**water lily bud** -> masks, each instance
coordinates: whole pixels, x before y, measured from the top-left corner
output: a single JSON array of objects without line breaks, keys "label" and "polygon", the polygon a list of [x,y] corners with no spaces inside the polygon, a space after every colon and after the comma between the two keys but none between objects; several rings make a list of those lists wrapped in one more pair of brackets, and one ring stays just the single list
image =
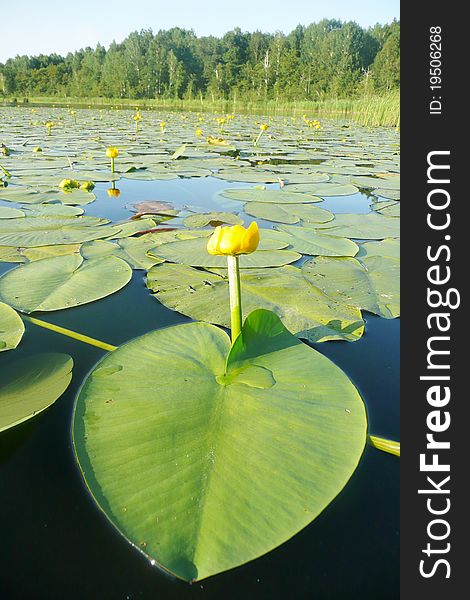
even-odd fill
[{"label": "water lily bud", "polygon": [[261,132],[262,131],[267,131],[267,130],[269,127],[269,125],[264,123],[260,125]]},{"label": "water lily bud", "polygon": [[71,191],[72,189],[76,189],[80,187],[78,181],[70,179],[63,179],[59,184],[59,188],[63,190],[64,191]]},{"label": "water lily bud", "polygon": [[95,185],[93,181],[86,181],[80,185],[80,189],[90,192],[95,188]]},{"label": "water lily bud", "polygon": [[106,156],[109,158],[116,158],[119,154],[119,152],[117,148],[113,147],[108,147],[106,150]]},{"label": "water lily bud", "polygon": [[219,226],[215,229],[207,244],[207,251],[212,255],[231,255],[248,254],[253,252],[257,249],[259,242],[259,230],[256,222],[252,222],[247,229],[240,225],[235,225],[230,227],[226,226],[223,227]]},{"label": "water lily bud", "polygon": [[35,147],[34,149],[33,147],[33,152],[38,153],[42,152],[42,148],[40,147]]}]

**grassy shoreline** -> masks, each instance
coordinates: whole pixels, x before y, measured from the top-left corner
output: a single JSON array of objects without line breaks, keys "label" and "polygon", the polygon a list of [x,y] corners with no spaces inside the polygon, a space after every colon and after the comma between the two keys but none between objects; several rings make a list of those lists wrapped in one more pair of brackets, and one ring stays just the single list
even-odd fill
[{"label": "grassy shoreline", "polygon": [[246,101],[239,99],[229,100],[189,99],[119,99],[97,98],[52,97],[6,98],[0,101],[0,105],[73,107],[77,108],[105,108],[194,111],[198,112],[245,113],[254,113],[270,115],[301,116],[305,113],[310,117],[342,119],[352,121],[365,126],[387,126],[400,127],[400,94],[398,90],[384,95],[374,95],[346,98],[332,98],[315,101]]}]

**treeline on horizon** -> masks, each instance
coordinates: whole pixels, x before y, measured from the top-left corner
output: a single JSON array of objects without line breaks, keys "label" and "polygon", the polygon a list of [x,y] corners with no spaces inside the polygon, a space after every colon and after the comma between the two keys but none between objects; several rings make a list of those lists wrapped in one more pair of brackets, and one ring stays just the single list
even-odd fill
[{"label": "treeline on horizon", "polygon": [[15,57],[0,65],[0,94],[7,96],[37,97],[41,96],[125,98],[139,99],[178,98],[271,100],[316,100],[327,97],[343,97],[373,93],[384,93],[400,87],[400,25],[398,21],[365,29],[353,22],[323,20],[318,23],[297,27],[287,35],[282,33],[242,32],[238,27],[219,38],[213,36],[197,37],[192,31],[176,28],[154,34],[151,29],[134,32],[120,43],[113,42],[107,50],[99,43],[95,49],[87,47],[62,57],[57,54]]}]

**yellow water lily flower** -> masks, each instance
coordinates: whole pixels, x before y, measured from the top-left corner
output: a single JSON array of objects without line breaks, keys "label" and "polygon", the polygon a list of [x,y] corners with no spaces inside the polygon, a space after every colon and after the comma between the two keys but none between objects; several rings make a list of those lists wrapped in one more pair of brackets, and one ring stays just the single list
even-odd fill
[{"label": "yellow water lily flower", "polygon": [[86,181],[80,185],[80,189],[90,192],[95,188],[95,185],[93,181]]},{"label": "yellow water lily flower", "polygon": [[136,112],[133,116],[134,121],[138,122],[139,121],[142,119],[142,116],[140,112],[138,112],[140,111]]},{"label": "yellow water lily flower", "polygon": [[59,184],[59,188],[63,190],[64,191],[70,191],[73,189],[78,189],[80,186],[78,181],[71,179],[63,179]]},{"label": "yellow water lily flower", "polygon": [[201,128],[197,128],[195,131],[195,135],[199,137],[203,135],[203,132]]},{"label": "yellow water lily flower", "polygon": [[117,148],[113,147],[108,147],[106,150],[106,157],[114,159],[115,158],[119,155],[119,152]]},{"label": "yellow water lily flower", "polygon": [[260,127],[261,131],[267,131],[269,127],[269,125],[265,123],[262,123],[261,125],[260,123]]},{"label": "yellow water lily flower", "polygon": [[33,147],[33,152],[38,153],[42,152],[42,148],[40,147],[35,147],[34,149]]},{"label": "yellow water lily flower", "polygon": [[242,254],[248,254],[254,252],[258,247],[260,238],[258,226],[256,222],[252,222],[247,229],[241,225],[227,226],[217,226],[207,244],[207,251],[212,255],[229,255],[234,256]]}]

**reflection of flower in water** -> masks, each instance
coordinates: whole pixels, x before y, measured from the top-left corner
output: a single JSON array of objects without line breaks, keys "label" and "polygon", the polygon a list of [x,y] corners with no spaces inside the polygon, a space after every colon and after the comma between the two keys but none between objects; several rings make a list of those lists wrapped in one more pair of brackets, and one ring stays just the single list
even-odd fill
[{"label": "reflection of flower in water", "polygon": [[118,198],[122,192],[117,188],[112,187],[112,188],[107,189],[107,193],[109,197],[114,197]]}]

